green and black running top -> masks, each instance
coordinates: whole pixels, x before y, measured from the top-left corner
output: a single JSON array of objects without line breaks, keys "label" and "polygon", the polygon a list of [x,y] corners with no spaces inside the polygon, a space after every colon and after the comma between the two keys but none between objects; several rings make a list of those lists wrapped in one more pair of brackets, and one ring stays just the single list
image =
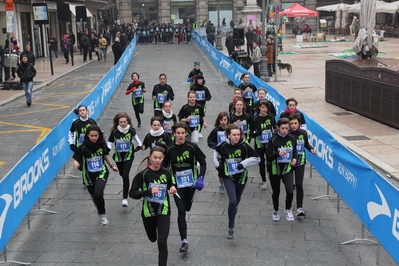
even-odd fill
[{"label": "green and black running top", "polygon": [[[270,164],[271,168],[269,170],[272,175],[283,175],[293,170],[291,164],[293,158],[297,159],[297,153],[296,142],[295,137],[289,134],[282,136],[277,132],[269,141],[266,150],[266,154],[267,160]],[[284,156],[280,156],[279,153],[280,150],[284,150],[288,153]]]},{"label": "green and black running top", "polygon": [[205,116],[203,108],[198,104],[196,104],[192,106],[187,103],[187,104],[183,105],[178,114],[178,115],[179,120],[185,119],[189,117],[190,117],[190,121],[186,122],[185,122],[189,128],[190,132],[194,131],[196,128],[198,132],[202,128],[203,122],[203,117]]},{"label": "green and black running top", "polygon": [[225,134],[225,129],[221,128],[223,127],[217,126],[219,127],[215,127],[210,133],[207,139],[207,143],[209,148],[214,149],[228,138],[227,137]]},{"label": "green and black running top", "polygon": [[[167,147],[166,152],[165,160],[164,161],[169,168],[172,172],[173,179],[173,183],[179,184],[181,180],[178,180],[183,172],[187,173],[191,172],[185,176],[191,180],[189,181],[193,184],[190,187],[196,182],[198,177],[204,177],[206,170],[206,156],[199,147],[195,144],[186,140],[184,144],[179,145],[175,143]],[[200,165],[200,170],[198,174],[197,161]]]},{"label": "green and black running top", "polygon": [[[213,160],[216,168],[223,167],[224,175],[228,178],[240,184],[246,184],[248,175],[248,167],[259,164],[260,160],[259,156],[253,148],[242,138],[237,144],[232,145],[229,139],[217,146],[214,152]],[[240,163],[243,167],[243,169],[239,169]]]},{"label": "green and black running top", "polygon": [[145,85],[143,82],[139,81],[135,81],[131,83],[126,90],[126,95],[132,93],[132,104],[135,105],[141,104],[144,103],[144,94],[143,89],[145,89]]},{"label": "green and black running top", "polygon": [[91,125],[96,125],[96,121],[95,120],[90,118],[84,119],[80,117],[74,121],[71,126],[68,136],[68,140],[69,144],[72,144],[78,147],[82,145],[86,131]]},{"label": "green and black running top", "polygon": [[176,122],[177,124],[177,118],[175,114],[172,113],[174,112],[168,113],[166,113],[163,109],[162,112],[163,113],[162,120],[162,127],[169,125],[168,129],[164,129],[166,133],[168,133],[171,137],[172,131],[172,127]]},{"label": "green and black running top", "polygon": [[297,165],[296,163],[295,167],[306,165],[306,154],[304,148],[305,148],[309,151],[310,151],[315,148],[313,148],[310,144],[308,140],[308,136],[306,131],[302,129],[298,129],[297,131],[291,131],[291,129],[289,134],[290,134],[295,137],[298,156]]},{"label": "green and black running top", "polygon": [[149,148],[151,149],[155,144],[164,148],[169,145],[173,143],[172,139],[171,139],[170,135],[165,132],[164,131],[162,127],[160,130],[156,131],[150,130],[150,134],[149,132],[145,137],[143,141],[143,145],[145,146],[145,149]]},{"label": "green and black running top", "polygon": [[[148,167],[141,171],[134,177],[131,188],[129,192],[129,196],[135,199],[139,199],[143,198],[142,213],[142,217],[151,217],[163,215],[171,215],[171,210],[168,189],[173,185],[172,180],[171,174],[169,170],[163,167],[156,171],[151,169],[152,168]],[[154,186],[160,186],[160,190],[158,193],[154,194],[151,193],[151,188]]]},{"label": "green and black running top", "polygon": [[136,133],[135,128],[129,128],[127,132],[124,133],[117,129],[112,130],[109,136],[108,141],[108,148],[114,147],[114,151],[113,158],[115,162],[122,162],[132,160],[134,159],[134,147],[133,140],[136,142],[137,146],[142,146],[142,144]]},{"label": "green and black running top", "polygon": [[[257,91],[257,89],[255,85],[251,83],[246,84],[242,83],[237,87],[240,89],[244,92],[243,95],[244,102],[247,103],[248,106],[252,108],[253,102],[254,96],[255,98],[255,94]],[[245,92],[245,91],[248,86],[251,89],[247,92]],[[248,111],[249,113],[249,110]]]},{"label": "green and black running top", "polygon": [[154,110],[161,110],[163,107],[163,103],[170,100],[173,101],[174,99],[174,92],[171,86],[167,84],[164,85],[158,84],[154,86],[152,93],[152,97],[155,97],[154,104]]},{"label": "green and black running top", "polygon": [[230,124],[237,123],[235,122],[240,121],[240,124],[239,124],[246,138],[246,140],[249,140],[250,138],[250,133],[252,129],[252,125],[251,124],[252,122],[250,117],[248,114],[244,113],[241,115],[237,115],[234,113],[232,113],[230,117]]},{"label": "green and black running top", "polygon": [[81,167],[83,182],[85,186],[95,185],[94,184],[97,179],[103,179],[106,181],[108,178],[109,173],[108,169],[104,160],[104,156],[109,154],[109,149],[104,141],[93,143],[89,140],[85,140],[82,145],[77,148],[72,158],[78,161]]},{"label": "green and black running top", "polygon": [[274,118],[270,115],[263,116],[257,115],[253,117],[252,122],[252,126],[250,136],[255,139],[255,147],[258,148],[266,148],[266,146],[268,142],[271,138],[272,137],[274,128],[276,123]]},{"label": "green and black running top", "polygon": [[196,84],[198,85],[192,85],[194,86],[190,89],[196,92],[196,103],[200,105],[203,109],[205,113],[206,111],[206,101],[210,101],[212,97],[210,92],[208,88],[206,86]]}]

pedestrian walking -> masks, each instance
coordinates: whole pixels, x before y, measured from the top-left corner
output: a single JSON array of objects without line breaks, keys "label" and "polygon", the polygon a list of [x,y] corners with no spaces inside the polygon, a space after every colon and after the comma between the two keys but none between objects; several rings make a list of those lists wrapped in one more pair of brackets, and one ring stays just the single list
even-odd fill
[{"label": "pedestrian walking", "polygon": [[148,148],[151,148],[156,145],[166,148],[166,146],[172,144],[172,140],[170,136],[166,133],[165,132],[162,126],[162,118],[160,117],[152,117],[151,120],[151,127],[150,131],[145,137],[143,141],[142,149],[144,150]]},{"label": "pedestrian walking", "polygon": [[233,239],[234,237],[235,219],[240,201],[248,178],[248,167],[258,164],[260,159],[254,149],[245,141],[241,127],[235,124],[230,124],[226,127],[225,134],[228,138],[218,146],[215,148],[213,159],[214,165],[218,172],[218,175],[223,177],[226,191],[229,198],[228,211],[228,219],[229,217],[227,239]]},{"label": "pedestrian walking", "polygon": [[169,194],[176,194],[177,192],[175,183],[174,185],[170,171],[162,166],[165,155],[165,150],[161,147],[155,146],[150,150],[150,155],[145,158],[142,162],[146,162],[147,167],[136,175],[133,180],[129,195],[131,198],[138,199],[143,199],[141,215],[143,223],[148,239],[152,242],[157,241],[158,247],[158,265],[163,266],[167,266],[168,252],[167,241],[170,229],[170,217],[171,211]]},{"label": "pedestrian walking", "polygon": [[[178,215],[177,220],[180,237],[182,242],[179,252],[187,252],[188,250],[187,223],[186,218],[186,212],[190,212],[193,202],[194,195],[197,188],[200,192],[204,187],[204,176],[206,172],[206,156],[198,146],[194,143],[186,141],[186,135],[188,132],[188,128],[185,123],[180,123],[180,122],[173,125],[172,130],[174,138],[174,143],[167,147],[166,152],[166,162],[172,172],[174,183],[177,184],[177,194],[174,195],[174,199],[178,210]],[[199,171],[197,165],[197,161],[200,166]]]},{"label": "pedestrian walking", "polygon": [[51,60],[58,60],[58,41],[55,36],[56,35],[51,35],[51,37],[49,39],[48,43],[50,51],[50,54]]},{"label": "pedestrian walking", "polygon": [[288,118],[280,118],[277,123],[277,132],[268,142],[266,150],[266,156],[269,163],[269,173],[272,192],[273,210],[272,219],[276,222],[280,220],[279,207],[280,184],[282,179],[285,186],[286,194],[284,213],[285,212],[287,221],[294,221],[294,217],[291,210],[293,197],[293,175],[292,171],[297,162],[296,138],[289,134],[289,122]]},{"label": "pedestrian walking", "polygon": [[154,101],[153,105],[154,111],[154,116],[158,117],[162,117],[162,112],[163,104],[167,101],[173,101],[174,99],[174,92],[171,86],[166,83],[167,79],[166,74],[162,73],[159,76],[159,81],[160,83],[154,86],[152,93],[152,98]]},{"label": "pedestrian walking", "polygon": [[87,57],[89,52],[90,46],[90,41],[87,29],[82,35],[80,41],[83,52],[83,61],[86,62],[87,62]]},{"label": "pedestrian walking", "polygon": [[254,74],[256,77],[260,78],[259,64],[260,64],[261,53],[260,48],[259,48],[257,43],[255,42],[253,42],[253,52],[251,57],[251,61],[253,66]]},{"label": "pedestrian walking", "polygon": [[17,74],[20,79],[20,80],[25,92],[26,102],[27,106],[30,107],[32,102],[33,79],[36,75],[36,70],[33,65],[29,62],[28,61],[28,57],[26,54],[22,55],[20,64],[18,66],[17,70]]},{"label": "pedestrian walking", "polygon": [[96,38],[94,33],[91,33],[90,36],[90,41],[89,56],[89,60],[92,60],[92,53],[94,52],[96,55],[98,59],[98,61],[100,61],[99,52],[99,42],[97,36]]},{"label": "pedestrian walking", "polygon": [[28,62],[32,64],[33,65],[35,65],[36,59],[34,54],[31,50],[31,46],[30,45],[26,45],[24,50],[21,54],[20,57],[21,59],[23,55],[26,54],[28,58]]},{"label": "pedestrian walking", "polygon": [[61,41],[61,45],[62,51],[64,55],[65,61],[66,59],[66,64],[70,63],[69,62],[69,54],[71,46],[71,44],[69,40],[68,35],[64,35],[62,40]]},{"label": "pedestrian walking", "polygon": [[78,119],[74,120],[69,131],[68,136],[68,142],[72,151],[75,151],[77,147],[79,147],[83,143],[86,131],[92,125],[96,125],[96,121],[93,119],[89,118],[89,116],[87,106],[83,105],[81,105],[77,107],[79,108],[74,109],[74,114],[78,115]]},{"label": "pedestrian walking", "polygon": [[82,171],[82,175],[83,183],[86,187],[97,209],[97,211],[100,216],[101,225],[105,226],[110,224],[106,215],[104,195],[104,191],[107,181],[109,175],[109,171],[105,163],[106,162],[114,172],[118,171],[117,167],[113,164],[108,155],[109,150],[104,139],[103,132],[97,125],[92,125],[86,131],[83,144],[76,149],[72,159],[74,159],[73,164],[74,168]]},{"label": "pedestrian walking", "polygon": [[100,60],[98,61],[102,62],[103,57],[104,59],[104,63],[106,63],[107,47],[108,43],[106,39],[106,38],[103,37],[103,34],[100,34],[99,37],[98,41],[99,43],[99,54]]},{"label": "pedestrian walking", "polygon": [[120,43],[119,37],[116,37],[115,40],[114,44],[112,45],[112,49],[114,56],[114,64],[115,66],[121,57],[123,53],[123,51],[122,47]]},{"label": "pedestrian walking", "polygon": [[[131,117],[127,113],[123,112],[118,112],[113,119],[113,124],[111,128],[111,132],[108,139],[107,145],[110,150],[114,149],[113,158],[115,162],[117,167],[123,183],[122,204],[123,207],[128,207],[128,194],[130,185],[129,176],[130,171],[134,158],[134,153],[141,150],[142,143],[137,135],[132,123]],[[134,146],[133,139],[136,143],[136,149]]]},{"label": "pedestrian walking", "polygon": [[132,92],[132,103],[136,118],[138,122],[137,126],[141,128],[141,121],[140,114],[143,114],[144,110],[144,93],[146,93],[145,84],[139,80],[139,75],[137,72],[133,72],[131,76],[132,82],[128,87],[126,90],[126,95],[128,95]]}]

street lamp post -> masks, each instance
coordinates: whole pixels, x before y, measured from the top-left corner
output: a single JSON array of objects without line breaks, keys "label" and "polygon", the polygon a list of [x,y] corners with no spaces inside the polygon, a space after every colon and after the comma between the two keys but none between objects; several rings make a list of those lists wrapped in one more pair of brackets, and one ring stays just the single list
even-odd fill
[{"label": "street lamp post", "polygon": [[219,50],[223,50],[222,42],[221,38],[222,40],[220,25],[220,13],[219,0],[217,0],[217,27],[216,44],[216,49]]},{"label": "street lamp post", "polygon": [[262,28],[261,32],[262,32],[260,49],[262,54],[259,69],[260,75],[260,79],[264,81],[269,82],[270,80],[269,75],[268,77],[267,64],[266,53],[267,51],[265,43],[266,39],[265,24],[265,1],[267,0],[262,0],[262,11],[261,16]]}]

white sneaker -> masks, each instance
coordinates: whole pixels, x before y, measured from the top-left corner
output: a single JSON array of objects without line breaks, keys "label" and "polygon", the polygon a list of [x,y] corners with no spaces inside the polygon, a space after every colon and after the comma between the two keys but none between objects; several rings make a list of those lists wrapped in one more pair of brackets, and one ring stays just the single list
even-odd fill
[{"label": "white sneaker", "polygon": [[262,182],[260,185],[260,186],[262,190],[266,190],[268,187],[266,183],[267,182]]},{"label": "white sneaker", "polygon": [[200,132],[198,137],[201,139],[203,138],[203,136]]},{"label": "white sneaker", "polygon": [[127,199],[123,199],[122,202],[122,207],[128,207],[128,203]]},{"label": "white sneaker", "polygon": [[278,211],[273,211],[272,219],[276,222],[280,220],[280,216]]},{"label": "white sneaker", "polygon": [[289,209],[285,209],[286,217],[287,221],[292,221],[290,222],[294,221],[294,217],[292,211]]},{"label": "white sneaker", "polygon": [[102,214],[100,215],[101,221],[101,225],[104,226],[108,225],[109,223],[108,219],[107,218],[106,214]]}]

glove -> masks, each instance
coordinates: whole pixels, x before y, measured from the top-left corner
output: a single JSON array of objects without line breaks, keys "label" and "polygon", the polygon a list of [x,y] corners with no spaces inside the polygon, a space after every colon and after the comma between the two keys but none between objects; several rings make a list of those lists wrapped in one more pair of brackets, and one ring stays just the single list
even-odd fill
[{"label": "glove", "polygon": [[193,80],[197,78],[197,75],[195,75],[191,77]]},{"label": "glove", "polygon": [[137,152],[141,150],[142,148],[142,146],[137,146],[134,151],[135,152]]},{"label": "glove", "polygon": [[218,173],[219,178],[220,177],[224,177],[225,176],[223,164],[220,164],[216,169]]},{"label": "glove", "polygon": [[75,151],[76,150],[76,146],[74,144],[70,144],[70,147],[71,151]]},{"label": "glove", "polygon": [[241,164],[239,164],[237,168],[240,170],[244,169],[244,166]]},{"label": "glove", "polygon": [[188,78],[187,81],[188,82],[192,82],[194,80],[192,78]]},{"label": "glove", "polygon": [[202,177],[198,177],[198,178],[195,184],[194,183],[194,188],[199,190],[200,192],[204,187],[204,178]]}]

